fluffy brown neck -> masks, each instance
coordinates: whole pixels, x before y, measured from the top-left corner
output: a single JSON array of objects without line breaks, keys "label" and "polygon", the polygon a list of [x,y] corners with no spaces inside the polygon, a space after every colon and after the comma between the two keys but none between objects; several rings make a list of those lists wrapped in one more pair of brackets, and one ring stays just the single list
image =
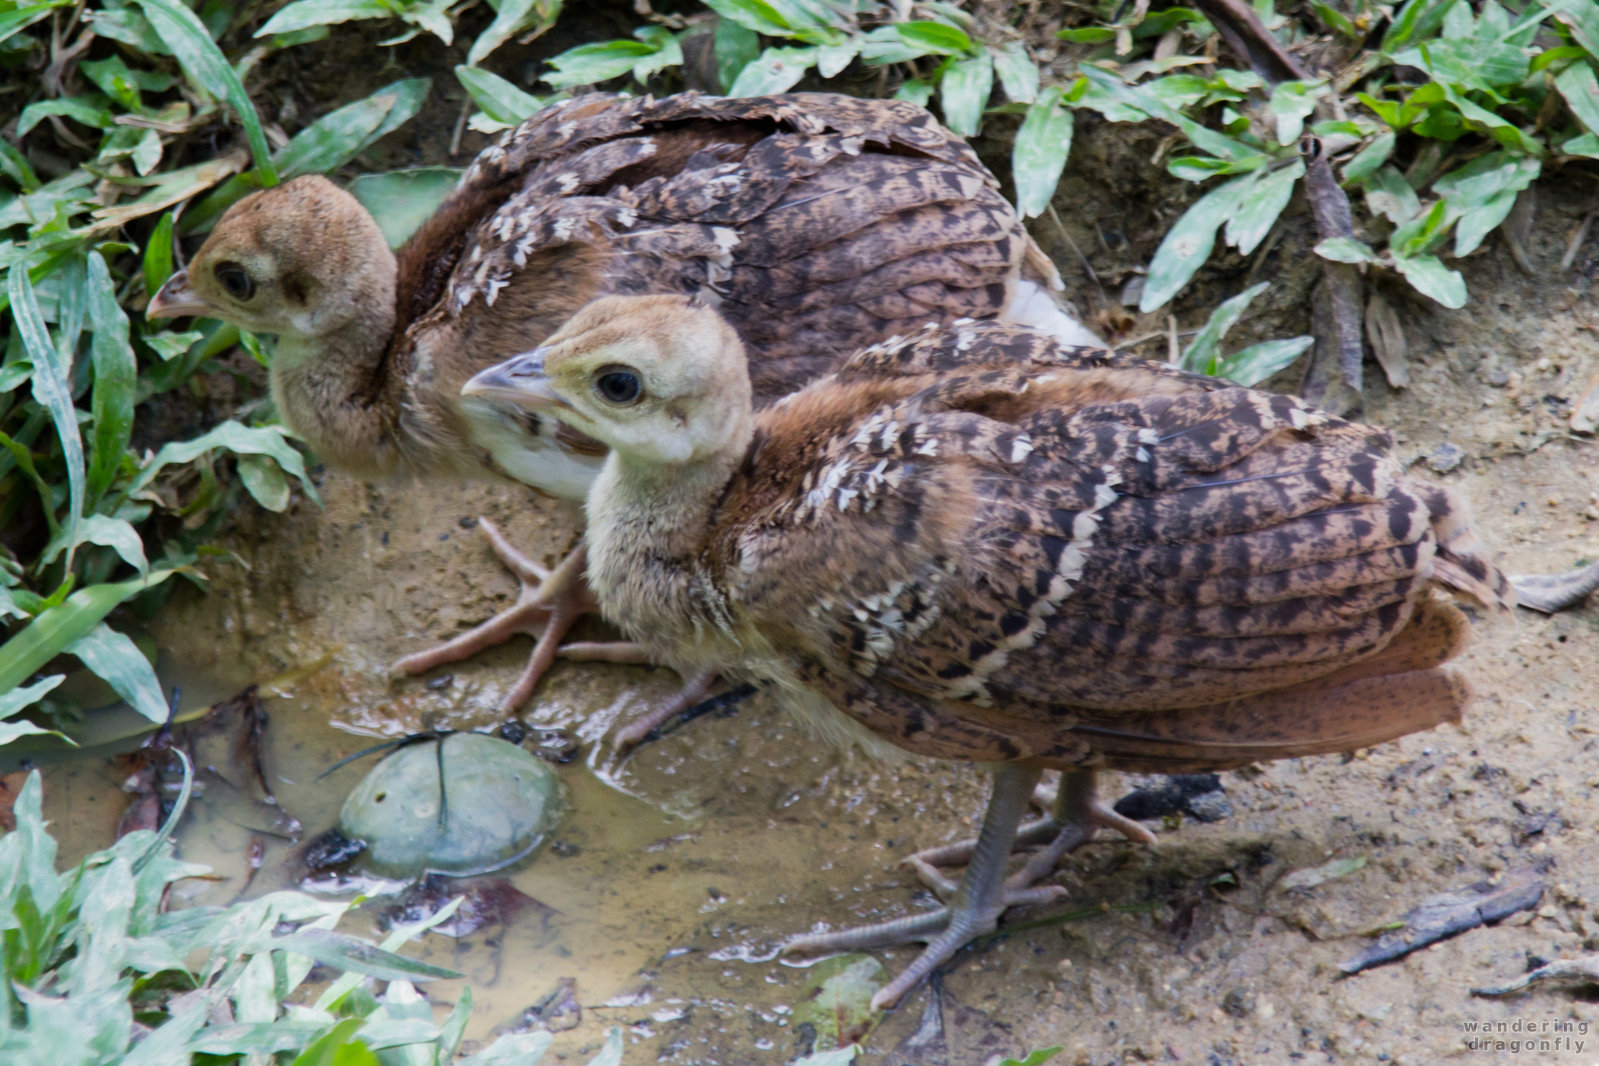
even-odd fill
[{"label": "fluffy brown neck", "polygon": [[388,269],[353,302],[346,324],[316,335],[284,334],[279,338],[270,373],[273,397],[284,421],[327,463],[366,478],[395,474],[402,464],[402,441],[398,431],[404,377],[386,359],[396,325],[395,276],[391,258]]}]

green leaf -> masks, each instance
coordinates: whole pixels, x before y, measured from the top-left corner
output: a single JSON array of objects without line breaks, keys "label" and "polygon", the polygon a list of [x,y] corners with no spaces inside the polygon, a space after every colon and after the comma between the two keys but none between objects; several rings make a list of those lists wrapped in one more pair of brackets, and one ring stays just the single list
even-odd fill
[{"label": "green leaf", "polygon": [[1242,317],[1253,300],[1269,287],[1269,282],[1260,282],[1219,305],[1210,315],[1205,326],[1200,330],[1183,354],[1180,365],[1184,369],[1199,374],[1215,374],[1218,361],[1219,344],[1226,334]]},{"label": "green leaf", "polygon": [[552,1035],[545,1030],[529,1033],[509,1033],[501,1035],[489,1047],[457,1061],[453,1066],[537,1066],[543,1055],[553,1041]]},{"label": "green leaf", "polygon": [[394,17],[394,8],[384,0],[296,0],[275,13],[254,35],[259,38],[296,32],[313,26],[337,24],[356,20]]},{"label": "green leaf", "polygon": [[1226,240],[1243,255],[1249,255],[1266,236],[1290,200],[1296,181],[1304,175],[1305,167],[1303,161],[1295,158],[1288,166],[1261,173],[1257,181],[1239,201],[1233,214],[1227,221]]},{"label": "green leaf", "polygon": [[1346,15],[1328,3],[1317,2],[1312,4],[1312,9],[1328,28],[1343,36],[1353,39],[1361,39],[1365,36]]},{"label": "green leaf", "polygon": [[1384,35],[1381,46],[1383,51],[1390,54],[1416,40],[1424,39],[1433,35],[1458,0],[1408,0]]},{"label": "green leaf", "polygon": [[895,24],[893,28],[903,43],[913,49],[919,49],[921,55],[934,54],[952,56],[970,55],[977,49],[970,36],[958,28],[941,22],[929,21],[914,21]]},{"label": "green leaf", "polygon": [[55,674],[44,678],[30,685],[20,686],[0,694],[0,719],[7,719],[36,702],[66,679],[64,674]]},{"label": "green leaf", "polygon": [[[85,462],[77,418],[69,385],[71,366],[62,366],[46,328],[26,266],[20,264],[7,272],[7,290],[14,327],[22,339],[24,348],[34,368],[31,380],[33,397],[50,416],[61,444],[69,486],[69,509],[63,528],[69,545],[76,543],[78,526],[83,514],[86,482]],[[73,549],[68,546],[67,569],[71,569]],[[7,687],[0,683],[0,692]]]},{"label": "green leaf", "polygon": [[1030,106],[1017,134],[1013,151],[1013,172],[1016,185],[1018,207],[1025,217],[1036,216],[1048,208],[1069,156],[1074,132],[1074,114],[1064,108],[1061,90],[1052,87]]},{"label": "green leaf", "polygon": [[550,58],[548,62],[554,71],[545,75],[542,80],[556,89],[595,84],[632,73],[635,64],[643,57],[653,54],[656,50],[643,42],[628,40],[614,40],[605,42],[581,45]]},{"label": "green leaf", "polygon": [[759,34],[786,38],[792,35],[793,28],[773,6],[763,0],[704,0],[705,5],[717,13],[721,18],[733,22]]},{"label": "green leaf", "polygon": [[127,703],[150,721],[160,724],[167,720],[168,708],[160,684],[150,663],[130,638],[101,623],[63,649],[66,653],[75,656],[92,672],[110,685]]},{"label": "green leaf", "polygon": [[248,492],[262,507],[275,513],[280,513],[287,509],[291,494],[290,487],[281,469],[271,460],[259,455],[245,455],[237,460],[237,471]]},{"label": "green leaf", "polygon": [[363,1018],[347,1018],[335,1024],[333,1028],[306,1047],[292,1062],[290,1066],[380,1066],[380,1059],[355,1035],[365,1022]]},{"label": "green leaf", "polygon": [[113,115],[97,97],[80,96],[56,98],[32,103],[23,109],[18,119],[16,136],[19,140],[27,135],[40,122],[49,117],[65,117],[95,129],[106,129],[113,124]]},{"label": "green leaf", "polygon": [[163,41],[172,51],[189,80],[204,94],[218,93],[234,108],[244,126],[256,167],[267,185],[276,184],[277,179],[269,148],[256,111],[238,76],[195,13],[175,0],[133,0],[141,9]]},{"label": "green leaf", "polygon": [[1229,218],[1258,179],[1255,173],[1232,179],[1213,189],[1194,203],[1172,227],[1157,250],[1150,264],[1139,306],[1142,312],[1147,313],[1164,305],[1183,288],[1209,256],[1214,246],[1216,231]]},{"label": "green leaf", "polygon": [[1238,160],[1224,160],[1192,156],[1174,157],[1167,165],[1168,172],[1179,179],[1195,182],[1202,182],[1216,176],[1248,173],[1257,171],[1271,163],[1271,156],[1262,153],[1254,156]]},{"label": "green leaf", "polygon": [[1464,256],[1475,250],[1492,230],[1499,226],[1514,207],[1518,195],[1538,177],[1541,171],[1541,160],[1500,151],[1482,156],[1434,181],[1433,189],[1447,199],[1460,216],[1455,228],[1455,256]]},{"label": "green leaf", "polygon": [[904,81],[896,91],[893,98],[913,103],[921,107],[926,108],[930,102],[935,86],[929,81],[914,78]]},{"label": "green leaf", "polygon": [[86,517],[81,524],[78,543],[92,543],[111,548],[125,562],[142,573],[148,572],[149,565],[144,552],[142,541],[131,523],[125,519],[99,514],[93,514]]},{"label": "green leaf", "polygon": [[417,78],[391,83],[366,98],[331,111],[296,134],[274,160],[284,178],[307,173],[324,173],[342,166],[375,141],[416,115],[425,101],[431,85],[429,78]]},{"label": "green leaf", "polygon": [[[118,304],[115,285],[103,257],[95,250],[87,258],[88,313],[92,328],[91,351],[94,379],[91,401],[92,431],[86,490],[91,506],[99,501],[115,478],[131,438],[137,394],[137,360],[129,343],[129,320]],[[169,212],[151,242],[161,242],[164,225],[168,271],[171,257],[171,216]],[[146,254],[146,277],[150,278],[150,255]]]},{"label": "green leaf", "polygon": [[87,633],[113,609],[132,596],[161,584],[176,571],[165,569],[151,572],[148,576],[119,583],[96,585],[75,592],[63,602],[40,613],[25,627],[0,646],[0,692],[4,692],[24,682],[51,659]]},{"label": "green leaf", "polygon": [[863,40],[857,36],[853,36],[840,43],[817,46],[817,73],[824,78],[831,78],[841,73],[858,54]]},{"label": "green leaf", "polygon": [[994,67],[1007,98],[1015,103],[1032,104],[1038,99],[1039,85],[1039,71],[1029,55],[1024,44],[1018,41],[1011,41],[993,51]]},{"label": "green leaf", "polygon": [[157,292],[174,271],[174,220],[170,210],[162,216],[147,242],[142,263],[146,294],[152,295]]},{"label": "green leaf", "polygon": [[817,1048],[828,1048],[850,1042],[845,1033],[858,1040],[881,1018],[881,1013],[872,1008],[870,1000],[883,983],[877,977],[882,971],[882,964],[868,955],[853,954],[827,959],[811,968],[805,983],[806,994],[796,1008],[794,1016],[795,1025],[809,1023],[815,1027]]},{"label": "green leaf", "polygon": [[994,74],[992,57],[986,51],[974,57],[957,60],[945,72],[939,84],[939,93],[946,125],[956,134],[966,137],[976,136],[980,128],[983,114],[992,90]]},{"label": "green leaf", "polygon": [[739,73],[759,56],[761,49],[758,33],[730,19],[720,17],[714,31],[713,46],[719,84],[724,91],[730,91]]},{"label": "green leaf", "polygon": [[1300,355],[1314,345],[1314,337],[1308,336],[1268,341],[1248,347],[1222,359],[1216,369],[1215,376],[1227,379],[1244,386],[1251,387],[1265,380],[1293,363]]},{"label": "green leaf", "polygon": [[1303,130],[1304,120],[1313,113],[1318,99],[1327,92],[1324,83],[1299,81],[1283,81],[1273,87],[1268,106],[1275,119],[1276,140],[1279,145],[1288,145],[1297,141]]},{"label": "green leaf", "polygon": [[1396,169],[1390,166],[1383,166],[1366,178],[1363,184],[1368,208],[1374,215],[1381,215],[1397,226],[1406,224],[1420,212],[1420,204],[1416,192]]},{"label": "green leaf", "polygon": [[459,183],[462,170],[445,167],[425,167],[377,174],[363,174],[353,180],[346,189],[373,215],[391,248],[398,248],[427,218],[431,217]]},{"label": "green leaf", "polygon": [[1467,290],[1463,279],[1459,273],[1444,266],[1436,256],[1426,255],[1407,257],[1394,253],[1395,265],[1415,289],[1444,306],[1453,309],[1463,307],[1467,298]]},{"label": "green leaf", "polygon": [[1064,40],[1076,43],[1101,44],[1113,41],[1117,33],[1114,28],[1103,26],[1092,26],[1059,30],[1056,35],[1058,39]]},{"label": "green leaf", "polygon": [[1065,1049],[1059,1046],[1054,1046],[1033,1051],[1021,1060],[1006,1058],[1000,1062],[998,1066],[1042,1066]]},{"label": "green leaf", "polygon": [[248,427],[230,419],[197,438],[186,442],[168,442],[145,464],[127,491],[127,495],[134,495],[149,485],[160,471],[169,465],[189,462],[215,449],[223,449],[238,455],[264,455],[273,459],[287,472],[295,476],[308,496],[320,503],[315,487],[307,476],[302,455],[289,444],[282,429],[276,426]]},{"label": "green leaf", "polygon": [[1359,871],[1367,865],[1368,857],[1364,855],[1334,859],[1315,867],[1297,869],[1284,876],[1275,886],[1277,891],[1306,890],[1316,887],[1328,881],[1344,877]]},{"label": "green leaf", "polygon": [[765,49],[757,59],[744,67],[729,90],[729,95],[734,97],[766,95],[786,92],[799,82],[819,57],[818,48],[811,46],[799,47],[772,47]]},{"label": "green leaf", "polygon": [[467,59],[467,65],[475,66],[511,37],[529,30],[541,30],[553,25],[562,7],[562,0],[501,0],[495,17],[470,48]]},{"label": "green leaf", "polygon": [[1343,167],[1343,181],[1346,186],[1360,182],[1372,174],[1387,161],[1393,150],[1397,137],[1392,129],[1381,132],[1351,158]]},{"label": "green leaf", "polygon": [[291,951],[325,964],[335,966],[347,972],[387,980],[413,980],[453,979],[462,976],[459,972],[419,961],[378,947],[353,937],[319,929],[303,928],[295,932],[271,938],[270,948]]},{"label": "green leaf", "polygon": [[70,6],[75,0],[46,0],[42,2],[11,6],[9,10],[0,12],[0,42],[5,41],[30,25],[48,16],[52,9],[64,6]]},{"label": "green leaf", "polygon": [[1555,86],[1583,127],[1590,132],[1599,132],[1599,83],[1591,66],[1585,62],[1574,62],[1553,79]]},{"label": "green leaf", "polygon": [[1314,246],[1313,251],[1322,258],[1337,262],[1356,264],[1377,262],[1377,256],[1373,249],[1363,242],[1351,237],[1335,237],[1322,240]]},{"label": "green leaf", "polygon": [[457,78],[479,108],[492,119],[507,126],[518,124],[549,104],[551,98],[536,96],[526,92],[507,80],[481,68],[459,65],[453,68]]}]

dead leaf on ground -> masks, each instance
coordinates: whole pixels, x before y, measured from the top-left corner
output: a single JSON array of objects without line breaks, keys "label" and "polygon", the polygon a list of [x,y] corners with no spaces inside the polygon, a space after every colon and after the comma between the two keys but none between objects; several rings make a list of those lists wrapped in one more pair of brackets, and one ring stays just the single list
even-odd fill
[{"label": "dead leaf on ground", "polygon": [[1395,309],[1379,292],[1373,291],[1368,298],[1365,315],[1365,327],[1368,341],[1392,388],[1407,388],[1410,383],[1408,367],[1408,348],[1403,328]]},{"label": "dead leaf on ground", "polygon": [[1470,989],[1474,996],[1502,996],[1521,990],[1538,981],[1557,978],[1580,978],[1592,982],[1599,981],[1599,955],[1592,955],[1581,958],[1558,960],[1538,968],[1504,985]]},{"label": "dead leaf on ground", "polygon": [[1346,974],[1354,974],[1368,968],[1398,959],[1425,946],[1535,906],[1546,888],[1541,871],[1534,867],[1508,873],[1499,883],[1484,881],[1429,897],[1401,918],[1402,927],[1385,933],[1366,949],[1341,963],[1339,968]]},{"label": "dead leaf on ground", "polygon": [[1368,860],[1366,855],[1360,855],[1355,857],[1335,859],[1315,867],[1295,870],[1287,874],[1277,883],[1278,891],[1307,890],[1331,880],[1347,876],[1364,868]]}]

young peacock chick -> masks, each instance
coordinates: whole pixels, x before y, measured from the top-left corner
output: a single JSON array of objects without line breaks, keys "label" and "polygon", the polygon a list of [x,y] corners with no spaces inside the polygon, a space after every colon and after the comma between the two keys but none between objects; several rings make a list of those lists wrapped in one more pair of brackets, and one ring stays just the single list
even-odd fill
[{"label": "young peacock chick", "polygon": [[[271,373],[272,391],[285,421],[331,464],[365,476],[499,474],[556,497],[581,500],[603,459],[603,447],[562,423],[459,391],[472,374],[539,343],[588,301],[608,293],[704,293],[760,357],[751,369],[758,403],[786,394],[827,369],[834,355],[931,321],[999,317],[1035,323],[1075,342],[1094,343],[1048,292],[1060,280],[970,148],[915,105],[821,93],[730,100],[687,93],[658,100],[593,93],[531,117],[478,157],[452,196],[394,257],[372,218],[355,199],[321,177],[300,178],[241,200],[223,217],[191,263],[151,299],[148,318],[204,314],[278,337]],[[524,703],[572,621],[587,608],[579,554],[549,572],[521,556],[486,522],[490,543],[524,583],[517,605],[464,636],[395,664],[415,674],[525,632],[543,633],[505,708]],[[586,645],[567,648],[586,657],[637,659],[637,649]]]},{"label": "young peacock chick", "polygon": [[[553,415],[613,449],[588,498],[589,579],[604,612],[660,662],[772,682],[791,709],[825,734],[871,748],[994,765],[993,794],[966,872],[947,907],[873,927],[797,938],[785,950],[832,952],[923,939],[927,950],[876,998],[890,1005],[1014,904],[1052,900],[1061,890],[1036,884],[1063,854],[1105,827],[1148,841],[1148,833],[1095,802],[1092,775],[1102,768],[1174,773],[1225,769],[1261,760],[1354,750],[1460,718],[1467,684],[1444,665],[1466,642],[1465,617],[1441,592],[1507,608],[1512,594],[1473,532],[1465,506],[1447,490],[1404,477],[1387,433],[1325,415],[1291,399],[1103,351],[1065,348],[1035,330],[964,321],[875,345],[845,359],[834,373],[756,413],[738,335],[711,309],[684,297],[606,298],[583,310],[539,350],[479,374],[465,389]],[[1048,845],[1008,880],[1003,871],[1029,794],[1044,768],[1064,771],[1055,816],[1030,832]]]}]

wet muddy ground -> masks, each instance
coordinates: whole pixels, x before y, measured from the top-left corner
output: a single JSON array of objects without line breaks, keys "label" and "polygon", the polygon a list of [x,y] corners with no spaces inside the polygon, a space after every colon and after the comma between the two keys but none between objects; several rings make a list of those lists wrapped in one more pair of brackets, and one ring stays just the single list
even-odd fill
[{"label": "wet muddy ground", "polygon": [[[935,987],[921,989],[869,1036],[860,1063],[969,1064],[1060,1043],[1063,1063],[1599,1062],[1599,988],[1554,982],[1499,1001],[1472,997],[1470,988],[1509,981],[1535,963],[1599,950],[1599,699],[1599,604],[1556,616],[1480,624],[1463,666],[1478,694],[1465,723],[1343,758],[1297,760],[1222,775],[1233,813],[1214,824],[1168,819],[1154,848],[1099,842],[1067,859],[1058,875],[1072,902],[1011,915],[1014,922],[1068,916],[965,953]],[[930,900],[898,860],[913,849],[970,834],[984,794],[974,769],[926,763],[880,767],[813,742],[759,695],[728,717],[696,721],[617,764],[604,740],[607,730],[673,689],[671,674],[632,667],[560,664],[541,686],[526,719],[573,730],[585,757],[561,768],[574,808],[549,848],[510,875],[542,907],[460,941],[430,936],[423,956],[463,970],[477,997],[473,1036],[505,1026],[571,978],[582,1017],[554,1046],[569,1061],[584,1062],[613,1023],[630,1032],[626,1062],[786,1063],[807,1048],[805,969],[745,960],[785,933],[907,914]],[[267,763],[279,796],[310,836],[328,827],[360,768],[316,779],[340,757],[371,742],[426,727],[487,728],[528,647],[521,641],[423,679],[389,683],[383,664],[508,604],[515,590],[472,525],[483,514],[550,562],[576,541],[577,511],[511,487],[362,483],[330,471],[319,478],[325,509],[301,500],[282,517],[244,510],[223,543],[249,565],[213,564],[211,593],[184,592],[160,618],[156,634],[195,703],[335,654],[330,664],[272,700]],[[1599,237],[1591,237],[1567,272],[1559,267],[1572,232],[1599,201],[1579,176],[1546,184],[1527,245],[1535,275],[1522,274],[1497,236],[1464,265],[1473,302],[1451,313],[1393,291],[1410,347],[1411,389],[1393,392],[1368,365],[1367,419],[1394,431],[1401,455],[1466,492],[1511,571],[1556,570],[1599,554],[1599,452],[1566,419],[1599,371],[1599,309],[1592,298]],[[1150,254],[1187,193],[1150,164],[1159,133],[1080,120],[1073,167],[1057,203],[1073,242],[1042,222],[1038,233],[1095,315],[1117,314],[1119,286]],[[1534,866],[1548,885],[1538,906],[1351,978],[1337,964],[1426,896]],[[1220,259],[1176,308],[1184,328],[1257,276],[1278,282],[1236,342],[1305,331],[1309,228],[1297,204],[1282,238],[1257,261]],[[106,840],[121,805],[109,770],[76,766],[47,772],[48,812],[85,846]],[[229,900],[243,884],[250,829],[205,796],[179,838],[184,856],[211,863],[224,880],[195,888],[208,901]],[[1471,1049],[1469,1025],[1521,1020],[1568,1042],[1515,1055]],[[251,893],[296,884],[298,849],[270,837]],[[1312,888],[1283,891],[1284,875],[1338,858],[1366,859],[1363,869]],[[1126,335],[1165,329],[1153,315]],[[437,138],[412,152],[438,162]],[[458,984],[446,981],[431,992],[449,1002]],[[892,968],[911,954],[877,953]]]}]

